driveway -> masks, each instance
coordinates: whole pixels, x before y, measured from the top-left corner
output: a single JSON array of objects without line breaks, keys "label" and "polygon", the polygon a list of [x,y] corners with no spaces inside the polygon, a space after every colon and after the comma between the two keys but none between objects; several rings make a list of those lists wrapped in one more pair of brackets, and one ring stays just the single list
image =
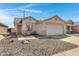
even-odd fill
[{"label": "driveway", "polygon": [[67,34],[69,37],[70,35],[70,37],[62,39],[61,40],[71,43],[78,45],[79,45],[79,34]]},{"label": "driveway", "polygon": [[6,37],[2,35],[0,35],[0,40],[1,40]]},{"label": "driveway", "polygon": [[[60,40],[67,42],[74,44],[79,46],[79,34],[67,34],[69,37],[70,35],[70,37],[62,39]],[[56,54],[53,56],[79,56],[79,47],[74,49],[73,49],[66,51],[65,51],[61,53]]]}]

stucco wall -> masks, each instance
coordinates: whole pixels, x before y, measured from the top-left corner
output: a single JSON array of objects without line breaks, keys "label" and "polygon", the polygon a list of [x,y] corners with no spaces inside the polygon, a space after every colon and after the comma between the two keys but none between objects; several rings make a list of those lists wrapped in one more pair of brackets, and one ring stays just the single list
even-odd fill
[{"label": "stucco wall", "polygon": [[79,33],[79,25],[76,25],[72,27],[72,31],[76,33]]},{"label": "stucco wall", "polygon": [[25,35],[27,31],[26,24],[24,20],[22,23],[22,34]]},{"label": "stucco wall", "polygon": [[[48,31],[51,31],[52,32],[54,31],[55,32],[55,30],[53,30],[53,27],[51,26],[56,23],[49,24],[49,25],[48,24],[39,24],[37,25],[37,29],[36,30],[38,34],[40,34],[40,35],[49,35],[47,34]],[[58,31],[62,31],[63,33],[62,34],[66,34],[66,25],[63,24],[59,24],[62,28],[61,30],[57,28],[56,30]],[[60,33],[57,33],[58,36]],[[52,28],[50,28],[50,25]],[[49,27],[49,28],[48,27]],[[48,29],[48,30],[47,30]],[[53,34],[52,34],[53,35]]]},{"label": "stucco wall", "polygon": [[9,28],[1,26],[0,27],[0,34],[6,34],[7,33],[7,29]]},{"label": "stucco wall", "polygon": [[[50,27],[51,25],[51,28],[53,24],[58,24],[63,28],[60,30],[57,28],[56,30],[60,31],[62,30],[64,32],[61,34],[66,34],[67,29],[66,31],[67,27],[66,29],[67,26],[66,25],[62,20],[58,19],[52,19],[48,21],[45,21],[37,25],[37,33],[41,35],[48,35],[47,32],[47,28],[49,31],[53,30],[53,27],[52,29],[48,28],[47,27],[47,26]],[[58,33],[57,33],[58,35],[60,34]],[[49,24],[50,24],[50,25],[49,26]],[[54,31],[55,31],[55,30],[54,30]]]},{"label": "stucco wall", "polygon": [[27,19],[25,20],[23,20],[22,25],[22,34],[24,35],[28,34],[27,28],[28,30],[27,25],[32,25],[32,32],[36,31],[36,24],[37,22],[33,20],[32,21]]},{"label": "stucco wall", "polygon": [[36,32],[40,35],[46,35],[46,31],[45,30],[46,25],[42,23],[38,23],[36,26]]},{"label": "stucco wall", "polygon": [[[58,18],[54,18],[43,22],[38,22],[35,20],[31,18],[27,18],[23,20],[22,23],[22,31],[21,31],[23,35],[26,35],[27,33],[27,25],[29,24],[33,25],[33,31],[34,31],[38,32],[36,33],[42,35],[47,35],[46,32],[47,32],[46,27],[48,24],[58,24],[56,23],[61,24],[62,27],[63,25],[63,34],[67,33],[66,32],[66,25],[63,21]],[[49,28],[49,30],[50,30],[50,29]],[[51,30],[52,30],[52,29],[51,28]]]}]

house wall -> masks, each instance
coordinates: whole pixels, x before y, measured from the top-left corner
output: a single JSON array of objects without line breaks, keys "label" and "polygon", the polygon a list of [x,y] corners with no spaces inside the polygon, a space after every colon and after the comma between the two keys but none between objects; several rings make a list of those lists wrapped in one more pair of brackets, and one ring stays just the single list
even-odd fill
[{"label": "house wall", "polygon": [[22,34],[24,35],[28,34],[27,28],[28,30],[27,25],[32,25],[33,27],[32,28],[32,32],[36,31],[36,24],[37,22],[31,19],[32,20],[27,19],[25,20],[23,20],[22,25]]},{"label": "house wall", "polygon": [[15,28],[11,28],[11,32],[14,33],[16,33]]},{"label": "house wall", "polygon": [[79,33],[79,25],[76,25],[72,27],[72,32],[77,33]]},{"label": "house wall", "polygon": [[21,28],[22,30],[21,24],[22,26],[21,21],[23,19],[19,18],[14,18],[14,23],[15,29],[13,30],[11,30],[17,34],[22,34]]},{"label": "house wall", "polygon": [[17,35],[17,25],[15,23],[15,32]]},{"label": "house wall", "polygon": [[3,26],[0,26],[0,34],[6,34],[7,32],[8,28]]},{"label": "house wall", "polygon": [[[52,30],[53,31],[53,28],[51,29],[51,28],[53,24],[60,24],[58,26],[60,25],[63,28],[60,30],[57,27],[56,30],[61,31],[62,30],[63,34],[66,34],[67,28],[66,24],[61,20],[57,18],[54,18],[47,21],[45,21],[37,25],[37,28],[36,29],[37,29],[37,33],[41,35],[49,35],[47,34],[47,29],[48,29],[48,31],[51,31]],[[47,26],[50,27],[50,28],[47,28]],[[57,35],[60,33],[57,33]],[[50,26],[51,26],[51,27]],[[54,30],[55,31],[55,30]]]},{"label": "house wall", "polygon": [[23,20],[22,25],[22,34],[25,35],[27,31],[26,24]]},{"label": "house wall", "polygon": [[37,34],[42,35],[46,35],[46,30],[45,29],[46,25],[42,23],[38,23],[36,26],[36,30]]},{"label": "house wall", "polygon": [[[58,24],[63,27],[63,34],[65,34],[67,30],[67,26],[66,25],[63,21],[58,18],[54,18],[43,22],[38,22],[35,20],[31,18],[26,18],[28,19],[24,19],[22,22],[21,32],[24,36],[25,35],[28,33],[27,29],[27,25],[31,24],[32,26],[33,24],[33,31],[31,32],[36,31],[38,33],[36,34],[43,35],[47,35],[47,30],[46,29],[47,27],[45,26],[49,26],[49,24],[53,25],[54,24]],[[53,29],[48,29],[50,30],[54,29],[52,28]],[[18,28],[18,26],[15,27]],[[58,28],[57,27],[57,29],[58,29]],[[17,29],[16,28],[16,30],[17,30]]]},{"label": "house wall", "polygon": [[20,24],[15,24],[15,28],[11,30],[11,32],[15,32],[17,34],[22,34],[22,25]]},{"label": "house wall", "polygon": [[68,33],[67,32],[67,25],[65,24],[63,25],[64,29],[64,34]]},{"label": "house wall", "polygon": [[[49,24],[41,23],[37,25],[36,30],[38,34],[43,35],[48,35],[47,32],[47,28],[50,32],[52,30],[53,33],[53,28],[51,29],[46,27],[49,27],[53,25],[53,24],[57,24],[55,23]],[[63,34],[66,34],[66,25],[62,24],[59,23],[59,24],[62,28]],[[62,31],[57,28],[56,30],[60,31]],[[59,33],[56,34],[59,35]],[[55,33],[55,30],[54,31]],[[53,35],[53,34],[52,33],[52,35]]]},{"label": "house wall", "polygon": [[22,34],[22,25],[18,24],[20,25],[17,25],[17,34]]}]

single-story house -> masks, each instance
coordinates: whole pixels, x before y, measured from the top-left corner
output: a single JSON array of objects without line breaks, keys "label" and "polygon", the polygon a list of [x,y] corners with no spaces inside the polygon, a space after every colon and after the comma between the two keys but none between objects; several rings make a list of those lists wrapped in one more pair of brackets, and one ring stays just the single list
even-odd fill
[{"label": "single-story house", "polygon": [[0,34],[6,34],[7,32],[8,26],[2,23],[0,23]]},{"label": "single-story house", "polygon": [[65,21],[58,16],[56,16],[46,19],[42,21],[40,21],[30,16],[23,18],[14,18],[14,22],[15,30],[16,34],[21,34],[26,35],[34,33],[36,33],[40,35],[59,35],[66,34],[68,32],[72,31],[71,27],[72,29],[72,24],[74,23],[69,23]]},{"label": "single-story house", "polygon": [[67,20],[66,22],[65,20],[67,27],[66,25],[67,29],[66,27],[67,31],[66,33],[72,33],[73,32],[73,28],[72,30],[74,24],[76,23],[71,20]]}]

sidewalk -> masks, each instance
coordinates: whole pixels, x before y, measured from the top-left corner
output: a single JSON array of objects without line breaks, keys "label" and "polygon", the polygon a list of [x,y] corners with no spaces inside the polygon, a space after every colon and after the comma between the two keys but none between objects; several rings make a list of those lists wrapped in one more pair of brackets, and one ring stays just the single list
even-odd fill
[{"label": "sidewalk", "polygon": [[[79,56],[79,47],[77,48],[66,51],[53,55],[54,56]],[[71,43],[75,44],[79,46],[79,37],[71,36],[70,37],[63,39],[61,39],[61,40]]]},{"label": "sidewalk", "polygon": [[33,36],[28,36],[26,37],[18,37],[18,40],[24,40],[35,39],[39,39]]},{"label": "sidewalk", "polygon": [[79,48],[74,48],[76,49],[72,49],[61,53],[59,53],[52,56],[79,56]]}]

